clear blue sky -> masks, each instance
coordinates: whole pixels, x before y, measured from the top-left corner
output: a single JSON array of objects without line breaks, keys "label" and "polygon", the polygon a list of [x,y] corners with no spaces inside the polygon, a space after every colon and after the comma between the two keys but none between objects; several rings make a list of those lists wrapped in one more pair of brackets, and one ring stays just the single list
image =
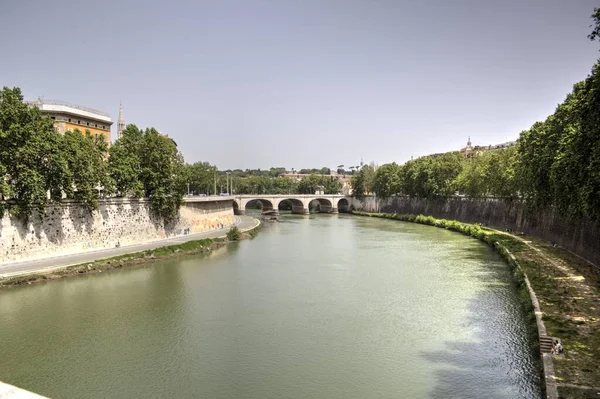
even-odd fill
[{"label": "clear blue sky", "polygon": [[355,165],[363,158],[368,163],[404,162],[412,156],[458,149],[470,136],[475,144],[493,144],[516,139],[520,131],[549,115],[577,81],[584,79],[599,56],[600,44],[587,40],[593,10],[600,2],[589,0],[378,0],[317,0],[121,1],[5,0],[0,2],[0,85],[21,87],[26,98],[58,99],[110,112],[115,124],[112,131],[115,138],[119,101],[123,103],[126,121],[142,127],[153,126],[175,138],[188,163],[201,160],[217,164],[221,169],[284,166],[290,168]]}]

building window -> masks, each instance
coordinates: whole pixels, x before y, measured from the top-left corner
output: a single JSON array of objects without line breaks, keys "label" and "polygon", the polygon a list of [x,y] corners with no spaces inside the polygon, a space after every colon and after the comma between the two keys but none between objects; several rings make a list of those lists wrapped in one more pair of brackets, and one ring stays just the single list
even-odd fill
[{"label": "building window", "polygon": [[56,117],[55,116],[51,116],[52,121],[53,120],[56,120]]},{"label": "building window", "polygon": [[98,126],[96,123],[95,125],[96,129]]},{"label": "building window", "polygon": [[71,118],[70,119],[69,117],[68,122],[71,122]]},{"label": "building window", "polygon": [[77,123],[80,124],[81,124],[81,121],[79,119]]},{"label": "building window", "polygon": [[91,123],[87,122],[87,126],[90,126],[90,124]]}]

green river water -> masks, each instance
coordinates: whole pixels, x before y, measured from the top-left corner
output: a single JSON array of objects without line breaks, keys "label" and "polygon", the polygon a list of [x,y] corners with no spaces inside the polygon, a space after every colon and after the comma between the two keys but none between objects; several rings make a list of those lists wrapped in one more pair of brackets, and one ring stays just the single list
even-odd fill
[{"label": "green river water", "polygon": [[540,381],[523,311],[507,265],[495,252],[477,240],[434,227],[385,220],[337,215],[319,215],[308,217],[283,217],[280,223],[267,223],[256,238],[222,248],[208,255],[180,258],[131,268],[0,291],[0,380],[54,398],[540,398]]}]

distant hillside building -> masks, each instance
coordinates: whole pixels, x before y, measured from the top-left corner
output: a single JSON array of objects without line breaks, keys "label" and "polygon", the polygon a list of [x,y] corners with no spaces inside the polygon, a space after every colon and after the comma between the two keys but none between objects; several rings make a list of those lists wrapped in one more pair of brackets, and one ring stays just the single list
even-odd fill
[{"label": "distant hillside building", "polygon": [[460,152],[467,158],[471,158],[479,155],[483,153],[483,152],[494,151],[510,147],[516,144],[516,142],[512,141],[500,144],[495,145],[479,146],[473,146],[469,136],[466,146],[460,149]]},{"label": "distant hillside building", "polygon": [[28,101],[27,104],[31,107],[35,107],[39,108],[41,112],[48,115],[54,122],[55,131],[63,135],[66,131],[78,129],[83,132],[88,131],[92,135],[97,137],[101,135],[105,137],[106,141],[110,144],[111,140],[111,126],[113,123],[108,113],[85,107],[68,103],[63,101],[47,100],[41,98],[36,101]]}]

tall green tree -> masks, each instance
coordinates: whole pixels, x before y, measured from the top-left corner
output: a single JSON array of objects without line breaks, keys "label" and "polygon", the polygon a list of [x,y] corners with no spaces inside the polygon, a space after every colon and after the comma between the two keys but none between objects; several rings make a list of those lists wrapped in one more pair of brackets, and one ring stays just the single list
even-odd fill
[{"label": "tall green tree", "polygon": [[395,163],[391,163],[382,165],[376,170],[373,182],[373,191],[379,198],[388,198],[401,192],[401,186],[400,171],[401,167]]},{"label": "tall green tree", "polygon": [[160,135],[153,127],[145,130],[140,145],[140,155],[141,179],[144,188],[145,196],[150,198],[153,210],[160,216],[167,221],[173,220],[177,217],[179,209],[183,201],[183,197],[187,191],[187,185],[188,177],[183,158],[174,141],[167,137]]},{"label": "tall green tree", "polygon": [[0,93],[0,174],[0,192],[3,198],[13,200],[14,204],[11,208],[11,212],[22,220],[26,222],[36,209],[42,218],[44,214],[44,207],[48,200],[49,191],[53,200],[60,200],[61,189],[68,188],[69,174],[65,160],[61,151],[62,146],[61,139],[54,130],[51,119],[42,115],[38,108],[29,108],[23,101],[23,97],[19,88],[12,88],[4,87]]},{"label": "tall green tree", "polygon": [[210,194],[214,189],[214,182],[217,172],[217,168],[207,162],[197,162],[187,166],[189,179],[190,189],[191,192],[205,194]]},{"label": "tall green tree", "polygon": [[137,128],[134,124],[130,124],[124,130],[121,136],[111,147],[109,151],[108,167],[110,175],[114,183],[116,192],[118,196],[130,196],[139,198],[144,195],[143,188],[143,184],[141,180],[141,144],[144,132]]},{"label": "tall green tree", "polygon": [[90,210],[94,210],[98,208],[98,199],[113,192],[112,182],[108,173],[108,166],[106,160],[108,150],[108,146],[103,136],[93,137],[88,130],[83,135],[81,131],[77,130],[72,131],[68,131],[63,135],[65,157],[71,174],[72,182],[71,187],[65,187],[65,192],[67,197],[75,199],[79,201]]},{"label": "tall green tree", "polygon": [[372,192],[373,186],[373,182],[375,175],[376,168],[374,164],[369,165],[365,165],[357,172],[353,176],[351,180],[352,187],[353,191],[353,196],[359,199],[363,199],[367,193]]}]

